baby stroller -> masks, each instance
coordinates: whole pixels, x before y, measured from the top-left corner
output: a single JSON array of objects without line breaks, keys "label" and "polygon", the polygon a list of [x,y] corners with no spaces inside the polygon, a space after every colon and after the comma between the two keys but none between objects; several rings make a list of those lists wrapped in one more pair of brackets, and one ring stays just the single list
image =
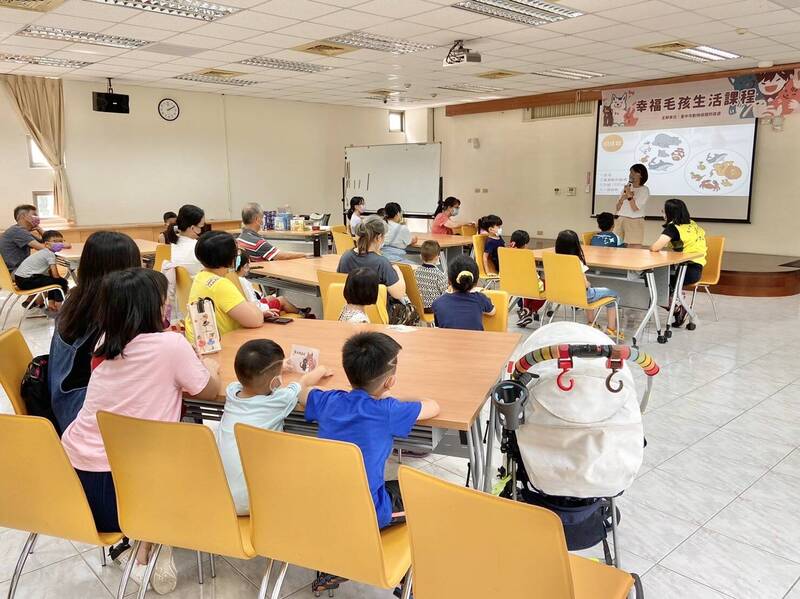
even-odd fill
[{"label": "baby stroller", "polygon": [[[607,335],[589,326],[568,322],[548,324],[534,332],[522,346],[508,379],[494,386],[492,397],[504,458],[499,489],[500,495],[549,509],[561,517],[569,550],[587,549],[602,542],[606,564],[620,567],[620,551],[616,531],[620,515],[614,501],[633,481],[642,463],[644,442],[641,414],[645,409],[652,387],[652,378],[660,370],[652,358],[635,347],[614,344]],[[639,401],[631,368],[633,362],[646,373],[647,386],[643,398]],[[642,597],[640,581],[635,575],[637,599]],[[613,540],[613,557],[607,538],[610,530]]]}]

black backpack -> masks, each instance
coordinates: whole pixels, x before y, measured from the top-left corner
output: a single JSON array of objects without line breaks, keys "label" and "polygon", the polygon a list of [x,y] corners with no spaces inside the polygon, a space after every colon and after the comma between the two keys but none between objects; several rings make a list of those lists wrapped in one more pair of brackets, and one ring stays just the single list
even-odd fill
[{"label": "black backpack", "polygon": [[21,394],[29,414],[46,418],[52,422],[59,436],[62,432],[52,409],[51,398],[48,379],[48,355],[42,355],[34,358],[30,363],[23,377],[21,385]]}]

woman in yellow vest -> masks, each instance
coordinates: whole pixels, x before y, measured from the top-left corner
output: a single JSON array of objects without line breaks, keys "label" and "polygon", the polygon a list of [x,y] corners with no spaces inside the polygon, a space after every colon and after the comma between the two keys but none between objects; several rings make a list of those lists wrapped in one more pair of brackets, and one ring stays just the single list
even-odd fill
[{"label": "woman in yellow vest", "polygon": [[[656,241],[650,248],[651,251],[660,251],[666,247],[677,252],[696,253],[703,254],[688,262],[683,285],[690,285],[699,281],[704,267],[707,261],[707,248],[705,232],[695,221],[691,220],[686,204],[681,199],[670,199],[665,202],[664,208],[665,222],[662,233]],[[680,304],[676,309],[673,326],[678,327],[682,325],[687,315],[686,311]],[[676,284],[677,271],[670,276],[670,295],[672,293]]]}]

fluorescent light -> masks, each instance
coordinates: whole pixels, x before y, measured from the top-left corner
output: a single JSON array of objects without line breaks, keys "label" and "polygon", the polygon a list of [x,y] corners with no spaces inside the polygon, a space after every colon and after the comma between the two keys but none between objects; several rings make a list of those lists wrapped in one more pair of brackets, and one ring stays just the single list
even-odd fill
[{"label": "fluorescent light", "polygon": [[214,21],[239,11],[240,9],[219,4],[195,0],[86,0],[100,3],[117,5],[140,10],[157,12],[172,15],[208,21]]},{"label": "fluorescent light", "polygon": [[703,45],[695,45],[690,42],[684,42],[680,41],[637,48],[642,51],[659,54],[671,57],[694,62],[703,63],[713,61],[722,61],[732,59],[740,58],[740,55],[730,52],[712,47]]},{"label": "fluorescent light", "polygon": [[23,64],[31,64],[64,68],[80,68],[88,66],[95,63],[89,62],[72,60],[68,59],[12,54],[1,53],[0,56],[0,61],[13,62]]},{"label": "fluorescent light", "polygon": [[152,42],[120,36],[89,32],[47,26],[27,25],[15,35],[53,40],[89,44],[112,47],[130,49],[140,48]]},{"label": "fluorescent light", "polygon": [[457,83],[438,87],[438,89],[475,93],[490,93],[502,91],[505,89],[503,88],[471,83]]},{"label": "fluorescent light", "polygon": [[240,64],[290,71],[313,73],[321,72],[331,70],[333,67],[310,63],[302,62],[266,57],[255,57],[240,61]]},{"label": "fluorescent light", "polygon": [[740,55],[726,51],[711,47],[701,45],[696,47],[695,50],[706,52],[720,57],[724,59],[733,59],[740,58]]},{"label": "fluorescent light", "polygon": [[531,72],[534,75],[552,77],[573,80],[584,80],[604,76],[604,74],[600,73],[585,71],[574,69],[568,69],[559,68],[546,71]]},{"label": "fluorescent light", "polygon": [[406,54],[434,48],[434,45],[419,43],[401,39],[377,35],[360,31],[355,31],[348,33],[331,37],[326,40],[331,42],[363,49],[369,49],[397,54]]},{"label": "fluorescent light", "polygon": [[534,26],[542,25],[580,16],[582,12],[571,8],[537,0],[463,0],[452,5],[453,7],[472,12],[513,22]]},{"label": "fluorescent light", "polygon": [[228,85],[242,87],[253,85],[257,83],[256,81],[233,78],[220,77],[190,73],[173,77],[174,79],[204,83]]}]

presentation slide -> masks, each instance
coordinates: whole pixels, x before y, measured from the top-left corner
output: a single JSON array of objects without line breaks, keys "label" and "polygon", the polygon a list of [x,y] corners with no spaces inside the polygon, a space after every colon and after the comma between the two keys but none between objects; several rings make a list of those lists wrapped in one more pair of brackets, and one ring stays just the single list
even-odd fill
[{"label": "presentation slide", "polygon": [[627,130],[621,128],[617,131],[598,128],[596,151],[593,213],[613,211],[618,198],[628,180],[630,165],[640,162],[647,167],[649,175],[647,183],[651,197],[646,209],[646,216],[661,216],[664,199],[679,198],[685,201],[694,219],[748,220],[756,126],[754,120],[743,124]]}]

